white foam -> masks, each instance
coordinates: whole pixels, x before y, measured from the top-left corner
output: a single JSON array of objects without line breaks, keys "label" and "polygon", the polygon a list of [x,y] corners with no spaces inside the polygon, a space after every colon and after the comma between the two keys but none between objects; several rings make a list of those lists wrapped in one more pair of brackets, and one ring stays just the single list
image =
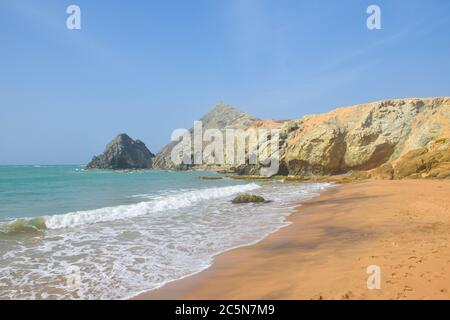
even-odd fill
[{"label": "white foam", "polygon": [[[0,288],[0,299],[121,299],[134,296],[141,292],[156,289],[167,283],[199,272],[211,266],[214,256],[234,248],[256,243],[271,233],[289,224],[286,218],[298,203],[309,199],[330,188],[331,184],[261,183],[260,187],[256,184],[196,190],[174,189],[148,199],[147,205],[152,204],[152,210],[133,218],[126,217],[127,211],[118,210],[117,214],[125,216],[124,220],[102,223],[88,223],[76,228],[49,230],[44,237],[23,242],[12,243],[7,252],[0,250]],[[250,191],[274,202],[263,204],[234,205],[230,202],[234,193]],[[80,269],[80,282],[76,291],[67,286],[67,276],[72,274],[72,266]],[[84,218],[91,220],[100,218],[97,213]],[[127,205],[120,208],[134,207],[136,212],[140,209],[134,205]]]},{"label": "white foam", "polygon": [[112,221],[123,219],[127,219],[172,209],[177,209],[190,206],[201,201],[226,197],[239,193],[254,190],[260,188],[256,183],[251,184],[212,188],[189,191],[167,196],[160,196],[151,201],[128,205],[102,208],[93,210],[72,212],[66,214],[47,216],[44,217],[48,229],[56,229],[80,226],[81,225]]}]

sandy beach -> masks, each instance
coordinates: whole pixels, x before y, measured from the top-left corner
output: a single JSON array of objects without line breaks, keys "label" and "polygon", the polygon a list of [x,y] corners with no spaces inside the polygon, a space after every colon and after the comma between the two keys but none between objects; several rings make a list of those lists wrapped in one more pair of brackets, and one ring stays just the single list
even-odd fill
[{"label": "sandy beach", "polygon": [[[160,289],[139,295],[136,299],[450,299],[450,181],[412,180],[397,181],[371,181],[355,184],[343,185],[299,206],[297,212],[290,217],[291,225],[278,231],[255,245],[232,250],[216,257],[212,267],[196,275],[170,283]],[[381,271],[381,289],[369,290],[367,286],[367,268],[372,265],[379,266]]]}]

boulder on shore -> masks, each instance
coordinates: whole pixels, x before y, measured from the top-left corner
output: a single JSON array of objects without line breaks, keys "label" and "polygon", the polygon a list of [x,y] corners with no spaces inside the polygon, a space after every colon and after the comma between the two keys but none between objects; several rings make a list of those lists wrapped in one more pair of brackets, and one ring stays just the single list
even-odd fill
[{"label": "boulder on shore", "polygon": [[236,197],[232,200],[232,203],[236,204],[253,203],[262,203],[269,202],[264,199],[264,198],[260,196],[247,194],[243,194]]},{"label": "boulder on shore", "polygon": [[113,170],[136,169],[147,169],[152,167],[152,160],[154,156],[147,148],[143,142],[139,140],[134,140],[126,134],[120,134],[108,144],[103,154],[98,156],[94,156],[90,163],[87,165],[87,169],[109,169]]}]

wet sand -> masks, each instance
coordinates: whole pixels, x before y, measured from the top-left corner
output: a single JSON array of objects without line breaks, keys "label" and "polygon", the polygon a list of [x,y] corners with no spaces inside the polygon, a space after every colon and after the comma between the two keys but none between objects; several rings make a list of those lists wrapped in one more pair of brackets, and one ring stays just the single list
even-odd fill
[{"label": "wet sand", "polygon": [[[450,299],[450,181],[411,180],[407,181],[371,181],[355,184],[343,185],[299,206],[297,212],[290,217],[291,225],[278,231],[257,244],[229,251],[216,257],[212,267],[196,275],[170,283],[159,289],[139,295],[136,299]],[[381,273],[381,289],[368,290],[368,266],[379,266]]]}]

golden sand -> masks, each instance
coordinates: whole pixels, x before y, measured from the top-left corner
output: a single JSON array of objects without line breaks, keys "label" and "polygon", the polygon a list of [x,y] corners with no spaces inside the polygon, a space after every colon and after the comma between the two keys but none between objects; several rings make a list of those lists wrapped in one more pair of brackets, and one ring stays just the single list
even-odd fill
[{"label": "golden sand", "polygon": [[[411,180],[407,181],[372,181],[356,184],[344,185],[300,206],[296,214],[290,216],[291,225],[271,235],[256,245],[236,249],[217,256],[212,267],[198,274],[169,284],[159,289],[140,295],[137,299],[450,299],[450,181]],[[368,290],[367,285],[367,268],[372,265],[381,267],[381,289]]]}]

